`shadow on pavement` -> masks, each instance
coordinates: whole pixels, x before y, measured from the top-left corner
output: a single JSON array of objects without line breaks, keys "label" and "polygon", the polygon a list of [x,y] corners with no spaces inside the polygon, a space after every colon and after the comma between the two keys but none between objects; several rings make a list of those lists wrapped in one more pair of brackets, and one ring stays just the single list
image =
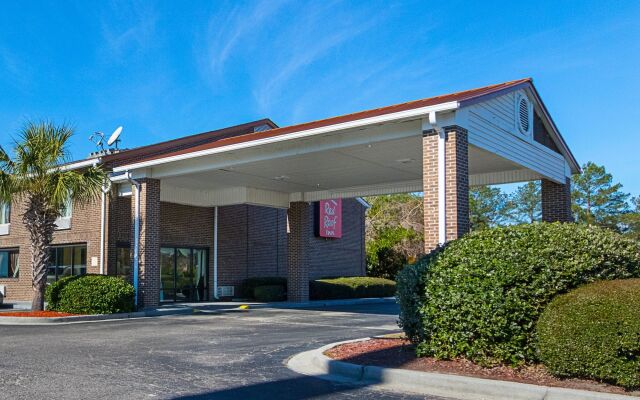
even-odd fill
[{"label": "shadow on pavement", "polygon": [[309,377],[303,376],[300,377],[271,381],[233,388],[223,389],[205,393],[173,397],[172,400],[190,400],[255,399],[268,399],[289,400],[308,399],[323,396],[330,398],[335,394],[348,392],[363,387],[354,385],[334,383],[315,377]]}]

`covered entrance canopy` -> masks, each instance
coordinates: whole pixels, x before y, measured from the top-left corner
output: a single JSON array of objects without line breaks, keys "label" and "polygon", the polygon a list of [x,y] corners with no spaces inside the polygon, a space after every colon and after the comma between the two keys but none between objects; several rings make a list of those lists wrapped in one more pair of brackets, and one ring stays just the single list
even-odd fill
[{"label": "covered entrance canopy", "polygon": [[289,244],[290,286],[294,299],[307,300],[304,243],[295,241],[300,234],[297,223],[304,223],[306,204],[317,200],[408,192],[424,192],[426,251],[469,230],[468,211],[468,186],[543,180],[543,219],[548,220],[570,220],[568,177],[579,171],[579,167],[548,113],[530,79],[524,79],[477,89],[281,128],[266,120],[114,155],[105,160],[113,165],[114,181],[125,175],[141,182],[151,182],[152,191],[142,189],[140,196],[157,196],[159,201],[200,206],[218,206],[236,204],[254,204],[288,209],[291,228]]}]

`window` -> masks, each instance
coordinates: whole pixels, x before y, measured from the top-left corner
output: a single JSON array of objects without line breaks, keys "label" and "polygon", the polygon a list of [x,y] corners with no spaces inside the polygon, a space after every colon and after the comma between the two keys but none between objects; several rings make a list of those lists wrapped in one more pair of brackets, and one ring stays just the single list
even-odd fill
[{"label": "window", "polygon": [[11,249],[9,250],[0,250],[0,278],[19,278],[19,268],[18,259],[19,251],[15,249]]},{"label": "window", "polygon": [[0,225],[8,224],[10,223],[10,219],[11,207],[9,203],[4,203],[0,202]]},{"label": "window", "polygon": [[116,250],[116,270],[115,275],[124,279],[129,280],[131,276],[132,270],[131,256],[131,252],[129,244],[122,244],[118,243]]},{"label": "window", "polygon": [[160,255],[161,281],[160,293],[161,301],[202,301],[208,299],[208,250],[200,248],[184,248],[162,247]]},{"label": "window", "polygon": [[71,200],[69,197],[61,209],[60,218],[71,218],[73,209],[73,205]]},{"label": "window", "polygon": [[76,245],[72,246],[66,246],[52,247],[47,277],[47,282],[51,283],[66,276],[78,275],[82,275],[86,273],[86,264],[87,252],[86,245]]}]

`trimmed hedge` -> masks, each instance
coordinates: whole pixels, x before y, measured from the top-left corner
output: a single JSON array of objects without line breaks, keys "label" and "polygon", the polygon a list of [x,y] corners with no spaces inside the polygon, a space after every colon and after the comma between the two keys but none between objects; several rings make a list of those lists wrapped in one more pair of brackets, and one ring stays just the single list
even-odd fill
[{"label": "trimmed hedge", "polygon": [[400,323],[409,337],[416,342],[418,355],[449,359],[463,357],[483,365],[502,363],[517,365],[538,360],[535,324],[546,305],[558,294],[592,281],[636,277],[640,275],[640,253],[638,244],[611,231],[591,226],[555,223],[540,223],[477,231],[451,243],[443,250],[422,260],[414,266],[405,267],[398,277],[398,297],[400,305]]},{"label": "trimmed hedge", "polygon": [[283,277],[260,277],[258,278],[250,278],[243,280],[240,289],[240,295],[245,298],[254,298],[254,293],[255,289],[259,286],[282,286],[285,293],[287,288],[287,279]]},{"label": "trimmed hedge", "polygon": [[537,327],[541,360],[552,373],[560,377],[574,377],[595,379],[619,385],[629,389],[640,388],[640,279],[599,282],[583,286],[567,294],[559,296],[550,303],[540,318]]},{"label": "trimmed hedge", "polygon": [[134,311],[134,301],[135,291],[131,284],[118,277],[102,275],[88,274],[86,275],[66,277],[55,282],[47,287],[45,295],[48,310],[77,314],[106,314],[130,312]]},{"label": "trimmed hedge", "polygon": [[265,285],[263,286],[257,286],[254,290],[253,298],[258,301],[263,302],[267,302],[282,301],[286,300],[286,293],[283,285]]},{"label": "trimmed hedge", "polygon": [[315,300],[345,299],[358,298],[381,297],[389,297],[394,295],[396,290],[396,286],[395,282],[384,278],[364,277],[341,277],[343,278],[325,279],[314,280],[310,282],[310,299]]}]

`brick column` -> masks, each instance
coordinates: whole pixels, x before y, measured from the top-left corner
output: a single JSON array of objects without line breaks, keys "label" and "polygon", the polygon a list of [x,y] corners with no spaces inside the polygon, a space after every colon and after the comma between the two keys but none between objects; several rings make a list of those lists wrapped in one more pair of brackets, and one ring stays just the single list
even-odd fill
[{"label": "brick column", "polygon": [[[139,289],[138,298],[139,308],[158,307],[160,295],[160,186],[160,180],[146,178],[138,180],[140,184],[140,233],[139,256]],[[132,196],[132,226],[132,234],[131,249],[134,249],[135,237],[133,233],[135,221],[135,214],[136,198]]]},{"label": "brick column", "polygon": [[312,209],[311,204],[304,202],[292,202],[289,207],[288,214],[289,233],[288,238],[288,282],[287,284],[288,300],[292,302],[305,302],[309,300],[309,239],[311,234],[312,224]]},{"label": "brick column", "polygon": [[570,179],[566,178],[566,184],[559,184],[549,180],[542,179],[541,190],[542,220],[545,222],[574,222],[571,210],[571,186]]},{"label": "brick column", "polygon": [[[459,126],[443,127],[446,136],[445,141],[445,154],[446,166],[445,170],[446,226],[446,241],[453,240],[463,235],[469,231],[470,224],[469,219],[469,183],[468,160],[468,144],[467,131]],[[423,182],[424,204],[424,227],[425,251],[429,252],[439,245],[438,195],[438,133],[434,130],[423,131]]]}]

